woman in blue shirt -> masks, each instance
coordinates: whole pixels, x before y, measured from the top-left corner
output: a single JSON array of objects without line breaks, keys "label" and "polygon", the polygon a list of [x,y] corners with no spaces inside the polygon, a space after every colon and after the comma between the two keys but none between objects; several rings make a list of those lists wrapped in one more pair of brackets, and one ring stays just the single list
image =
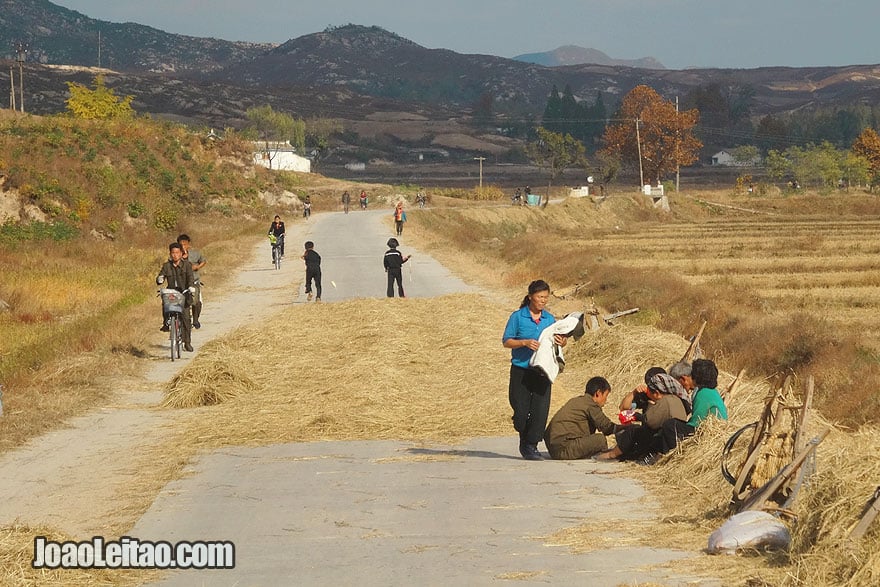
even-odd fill
[{"label": "woman in blue shirt", "polygon": [[[526,460],[545,460],[536,446],[543,438],[549,412],[551,392],[551,381],[542,373],[529,367],[529,361],[539,346],[538,340],[542,331],[555,322],[554,316],[545,310],[550,294],[550,287],[543,279],[529,283],[528,293],[524,298],[519,309],[511,314],[503,334],[503,346],[512,350],[509,386],[509,401],[513,411],[512,418],[515,430],[520,434],[520,453]],[[555,335],[554,341],[561,346],[565,346],[567,338],[561,335]]]}]

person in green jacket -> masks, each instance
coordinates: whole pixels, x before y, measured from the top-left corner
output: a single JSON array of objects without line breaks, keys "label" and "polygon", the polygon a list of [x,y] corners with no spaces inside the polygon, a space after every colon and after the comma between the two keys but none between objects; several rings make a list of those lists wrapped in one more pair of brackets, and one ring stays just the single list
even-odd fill
[{"label": "person in green jacket", "polygon": [[606,403],[611,390],[610,384],[604,377],[592,377],[586,384],[584,395],[572,398],[554,415],[545,432],[544,440],[552,459],[567,460],[587,458],[607,449],[606,436],[614,433],[615,425],[604,413],[602,409]]},{"label": "person in green jacket", "polygon": [[726,407],[717,389],[718,370],[713,361],[706,359],[697,359],[692,363],[691,374],[695,387],[692,398],[692,413],[687,423],[695,429],[711,414],[723,420],[727,420],[728,416]]}]

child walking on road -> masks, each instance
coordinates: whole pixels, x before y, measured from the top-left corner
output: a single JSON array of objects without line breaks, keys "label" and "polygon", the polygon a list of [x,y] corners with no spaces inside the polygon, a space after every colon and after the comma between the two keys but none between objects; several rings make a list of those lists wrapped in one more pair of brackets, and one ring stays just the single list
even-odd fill
[{"label": "child walking on road", "polygon": [[314,249],[314,244],[311,240],[304,243],[305,251],[301,258],[305,261],[306,268],[305,289],[308,301],[312,301],[312,281],[314,281],[315,293],[315,301],[320,303],[322,290],[321,279],[321,257]]},{"label": "child walking on road", "polygon": [[387,276],[387,297],[394,297],[394,282],[397,282],[399,297],[404,298],[405,296],[404,289],[402,283],[402,265],[410,259],[412,255],[403,256],[397,249],[399,243],[396,238],[391,237],[386,244],[391,248],[384,254],[383,262]]}]

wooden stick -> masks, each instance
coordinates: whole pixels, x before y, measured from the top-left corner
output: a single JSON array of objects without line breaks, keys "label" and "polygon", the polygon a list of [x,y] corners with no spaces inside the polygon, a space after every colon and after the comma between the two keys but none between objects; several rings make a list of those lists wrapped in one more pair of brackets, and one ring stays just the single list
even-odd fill
[{"label": "wooden stick", "polygon": [[814,390],[814,379],[812,375],[808,377],[806,391],[804,401],[798,422],[794,444],[794,450],[796,454],[802,451],[805,447],[807,443],[806,436],[806,426],[809,413],[811,409]]},{"label": "wooden stick", "polygon": [[880,487],[877,487],[873,495],[868,501],[863,510],[863,514],[860,519],[851,532],[848,538],[853,541],[858,540],[864,536],[873,521],[880,512]]},{"label": "wooden stick", "polygon": [[639,312],[639,308],[637,307],[626,310],[617,312],[607,315],[603,316],[604,321],[610,324],[612,320],[624,316],[632,314]]},{"label": "wooden stick", "polygon": [[736,389],[744,377],[746,370],[742,368],[735,378],[724,392],[721,394],[722,400],[726,405],[729,399],[733,394]]},{"label": "wooden stick", "polygon": [[700,339],[707,324],[707,321],[704,320],[698,332],[693,339],[690,344],[687,350],[681,360],[684,362],[692,362],[694,358]]}]

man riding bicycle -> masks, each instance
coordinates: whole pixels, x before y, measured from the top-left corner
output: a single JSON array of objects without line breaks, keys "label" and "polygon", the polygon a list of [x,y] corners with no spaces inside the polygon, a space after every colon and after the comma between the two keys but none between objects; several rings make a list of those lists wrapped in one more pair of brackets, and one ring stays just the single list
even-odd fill
[{"label": "man riding bicycle", "polygon": [[[283,236],[285,233],[285,226],[281,219],[279,215],[275,215],[273,223],[269,226],[268,234],[273,236],[277,238],[282,237],[280,248],[280,253],[283,258],[284,254],[284,249]],[[275,261],[273,257],[272,261],[273,265]]]},{"label": "man riding bicycle", "polygon": [[[169,245],[169,260],[164,263],[156,280],[157,285],[163,285],[167,288],[176,290],[185,294],[185,310],[181,314],[182,332],[181,332],[185,350],[189,352],[193,351],[191,344],[191,323],[190,308],[192,301],[190,289],[194,286],[194,278],[191,263],[183,259],[183,249],[179,243],[174,242]],[[168,316],[163,312],[163,323],[161,331],[168,332]]]}]

